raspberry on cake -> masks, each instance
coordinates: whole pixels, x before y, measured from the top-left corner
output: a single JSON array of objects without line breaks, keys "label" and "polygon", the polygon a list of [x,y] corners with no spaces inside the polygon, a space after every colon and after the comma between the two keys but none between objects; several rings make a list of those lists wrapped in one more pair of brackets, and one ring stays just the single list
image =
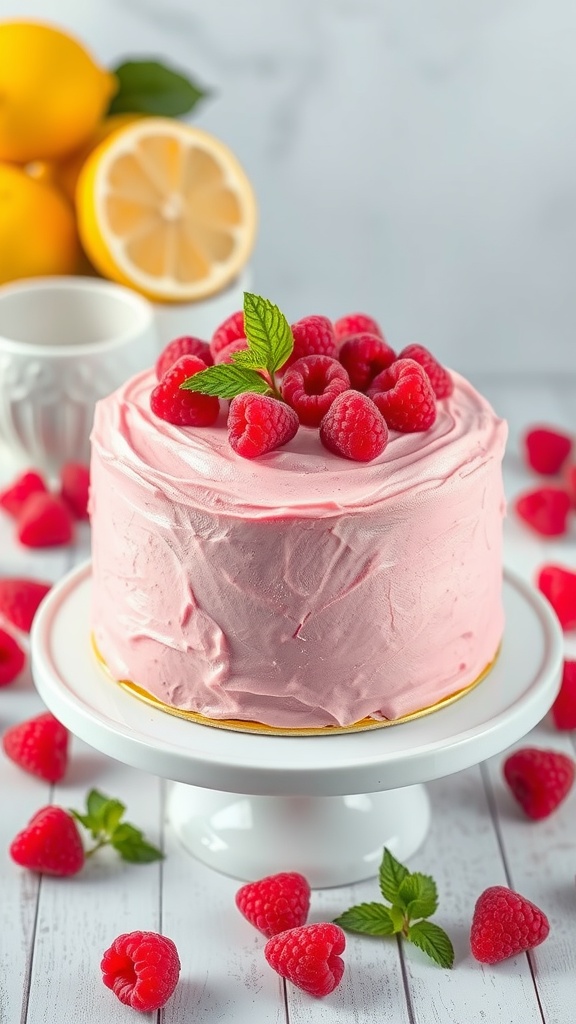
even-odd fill
[{"label": "raspberry on cake", "polygon": [[396,360],[396,355],[393,349],[381,338],[373,334],[364,332],[353,336],[344,341],[339,351],[338,358],[349,374],[352,387],[360,391],[366,391],[376,376],[391,365]]},{"label": "raspberry on cake", "polygon": [[350,380],[344,367],[336,360],[328,356],[313,355],[300,358],[289,367],[282,380],[282,397],[296,412],[301,424],[311,427],[318,427],[323,417],[338,395],[350,388]]},{"label": "raspberry on cake", "polygon": [[398,359],[388,368],[377,375],[371,383],[368,393],[379,409],[390,428],[402,432],[412,432],[427,431],[434,424],[437,413],[435,396],[428,376],[421,366],[412,359]]}]

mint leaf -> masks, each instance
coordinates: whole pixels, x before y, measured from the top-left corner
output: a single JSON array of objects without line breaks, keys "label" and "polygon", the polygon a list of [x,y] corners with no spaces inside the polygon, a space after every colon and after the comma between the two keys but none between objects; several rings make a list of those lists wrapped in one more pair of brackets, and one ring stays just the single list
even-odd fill
[{"label": "mint leaf", "polygon": [[124,860],[134,863],[148,863],[156,860],[163,859],[163,853],[157,848],[145,841],[141,831],[127,823],[123,823],[116,828],[110,839],[111,844]]},{"label": "mint leaf", "polygon": [[403,909],[393,904],[389,909],[390,916],[393,924],[393,929],[394,933],[402,931],[405,923],[405,914]]},{"label": "mint leaf", "polygon": [[399,904],[399,889],[402,882],[409,874],[408,869],[398,861],[394,857],[387,848],[385,848],[379,872],[379,881],[381,892],[385,899],[394,904]]},{"label": "mint leaf", "polygon": [[261,394],[271,394],[271,388],[267,381],[257,372],[253,369],[245,369],[239,365],[222,363],[217,365],[211,366],[187,379],[181,384],[181,388],[191,391],[219,397],[225,399],[229,399],[245,392],[251,392]]},{"label": "mint leaf", "polygon": [[87,810],[88,815],[96,820],[99,819],[104,808],[109,802],[109,798],[94,788],[88,794],[86,802]]},{"label": "mint leaf", "polygon": [[435,913],[438,907],[438,901],[436,884],[431,877],[415,872],[407,875],[400,884],[398,894],[398,902],[410,919],[428,917]]},{"label": "mint leaf", "polygon": [[207,94],[201,87],[184,75],[154,60],[138,61],[131,60],[121,64],[112,71],[118,81],[118,89],[108,108],[108,114],[129,113],[140,113],[158,116],[177,117],[190,112]]},{"label": "mint leaf", "polygon": [[245,291],[244,296],[244,326],[248,344],[248,349],[259,367],[272,374],[284,364],[292,352],[294,343],[291,329],[286,318],[276,305],[260,296]]},{"label": "mint leaf", "polygon": [[137,863],[146,863],[163,858],[162,852],[145,840],[142,831],[130,824],[121,821],[126,809],[124,804],[118,800],[108,797],[96,790],[91,790],[87,797],[87,813],[82,813],[71,809],[71,813],[75,819],[91,832],[92,838],[96,841],[94,846],[86,851],[86,857],[90,856],[106,845],[111,845],[120,855],[125,860]]},{"label": "mint leaf", "polygon": [[104,834],[115,828],[125,811],[125,805],[119,801],[111,799],[94,789],[89,792],[86,803],[87,808],[85,815],[73,810],[71,812],[77,821],[90,831],[93,838],[98,840]]},{"label": "mint leaf", "polygon": [[423,951],[433,960],[441,966],[447,968],[452,968],[454,960],[454,950],[450,939],[444,930],[434,923],[427,921],[420,921],[409,927],[407,939]]},{"label": "mint leaf", "polygon": [[345,930],[378,936],[392,935],[395,929],[389,909],[380,903],[364,903],[351,908],[335,919],[334,923],[338,924]]}]

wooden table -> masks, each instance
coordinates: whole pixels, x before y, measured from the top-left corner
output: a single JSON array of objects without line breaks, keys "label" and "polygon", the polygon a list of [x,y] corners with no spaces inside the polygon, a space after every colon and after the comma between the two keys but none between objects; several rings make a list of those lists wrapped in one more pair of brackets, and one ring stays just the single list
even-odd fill
[{"label": "wooden table", "polygon": [[[344,981],[332,996],[317,1001],[280,980],[263,959],[263,939],[241,918],[233,903],[238,883],[195,862],[179,845],[164,818],[168,783],[116,762],[73,739],[69,772],[64,782],[52,787],[26,774],[1,755],[0,882],[0,1024],[115,1024],[138,1019],[133,1011],[121,1005],[102,984],[99,967],[102,952],[119,933],[139,929],[161,930],[177,943],[183,968],[176,992],[164,1010],[141,1018],[166,1024],[305,1024],[574,1024],[576,1010],[576,791],[550,819],[534,824],[523,817],[501,781],[503,756],[429,785],[434,821],[426,844],[411,861],[410,868],[432,874],[439,885],[440,907],[435,919],[450,933],[457,953],[453,971],[439,969],[413,947],[403,947],[397,940],[348,936]],[[128,807],[127,817],[165,850],[165,861],[147,866],[130,866],[105,850],[72,879],[40,877],[19,868],[9,859],[8,844],[37,809],[49,802],[80,809],[91,786],[121,799]],[[476,963],[469,953],[469,929],[475,900],[487,885],[509,884],[543,908],[551,921],[550,937],[539,949],[490,968]],[[575,398],[569,382],[508,384],[488,379],[483,386],[511,424],[511,441],[505,467],[509,497],[529,481],[516,456],[518,430],[538,418],[569,425]],[[34,553],[16,546],[8,519],[0,517],[0,573],[56,580],[89,552],[88,527],[81,528],[75,547]],[[555,543],[534,541],[511,515],[506,525],[506,562],[529,578],[541,562],[558,560],[576,567],[576,535]],[[346,888],[313,892],[310,921],[330,920],[351,904],[379,898],[376,879]],[[0,725],[2,729],[43,709],[28,673],[0,693]],[[574,735],[556,732],[547,719],[519,745],[533,744],[575,754]],[[567,640],[567,650],[576,657],[576,648]]]}]

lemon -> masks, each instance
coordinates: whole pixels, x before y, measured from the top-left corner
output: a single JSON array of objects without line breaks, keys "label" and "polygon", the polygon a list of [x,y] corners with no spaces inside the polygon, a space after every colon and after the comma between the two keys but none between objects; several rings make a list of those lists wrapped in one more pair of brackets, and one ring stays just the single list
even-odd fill
[{"label": "lemon", "polygon": [[0,164],[0,284],[24,277],[75,273],[80,255],[74,216],[70,205],[60,193],[50,185],[32,180],[22,169],[6,164]]},{"label": "lemon", "polygon": [[40,22],[24,21],[0,21],[0,160],[22,163],[57,158],[78,148],[93,132],[108,106],[118,84],[115,76],[98,66],[82,45],[65,32]]},{"label": "lemon", "polygon": [[138,113],[121,113],[104,118],[96,127],[92,135],[85,141],[81,147],[57,162],[36,161],[27,167],[27,171],[37,180],[45,181],[55,185],[74,203],[77,182],[81,170],[89,154],[105,139],[118,129],[144,116]]},{"label": "lemon", "polygon": [[91,153],[81,171],[75,197],[81,241],[91,262],[105,277],[133,287],[153,300],[171,302],[199,300],[222,289],[238,274],[249,258],[255,240],[257,213],[253,188],[235,156],[221,141],[204,131],[169,118],[143,118],[113,133]]}]

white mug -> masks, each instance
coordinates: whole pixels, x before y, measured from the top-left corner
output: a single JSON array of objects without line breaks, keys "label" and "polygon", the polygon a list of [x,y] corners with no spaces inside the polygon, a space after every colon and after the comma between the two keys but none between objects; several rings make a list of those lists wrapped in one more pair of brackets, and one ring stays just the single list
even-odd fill
[{"label": "white mug", "polygon": [[156,321],[152,305],[134,291],[98,278],[52,277],[23,280],[0,287],[0,470],[12,472],[33,466],[52,476],[68,460],[87,462],[89,457],[89,438],[96,401],[111,392],[134,373],[153,365],[160,349]]}]

